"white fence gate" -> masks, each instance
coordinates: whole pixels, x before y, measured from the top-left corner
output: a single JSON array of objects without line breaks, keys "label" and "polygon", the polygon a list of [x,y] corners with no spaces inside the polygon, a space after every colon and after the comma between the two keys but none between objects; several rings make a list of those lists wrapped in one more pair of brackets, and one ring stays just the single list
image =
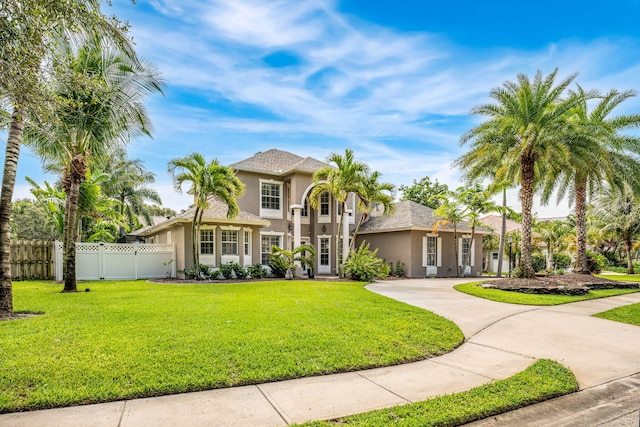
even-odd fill
[{"label": "white fence gate", "polygon": [[[81,280],[134,280],[148,278],[176,277],[176,244],[101,243],[76,242],[76,279]],[[56,242],[56,280],[63,280],[63,242]]]}]

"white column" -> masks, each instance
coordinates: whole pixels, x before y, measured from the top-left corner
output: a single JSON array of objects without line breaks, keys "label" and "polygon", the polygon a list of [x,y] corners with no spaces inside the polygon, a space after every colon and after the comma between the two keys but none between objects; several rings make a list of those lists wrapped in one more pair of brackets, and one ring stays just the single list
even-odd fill
[{"label": "white column", "polygon": [[293,210],[293,227],[294,237],[293,250],[301,245],[301,210],[303,206],[298,204],[290,205]]},{"label": "white column", "polygon": [[351,210],[345,209],[345,217],[343,221],[342,228],[343,228],[342,233],[342,255],[343,263],[346,258],[348,254],[349,248],[349,215],[351,212]]}]

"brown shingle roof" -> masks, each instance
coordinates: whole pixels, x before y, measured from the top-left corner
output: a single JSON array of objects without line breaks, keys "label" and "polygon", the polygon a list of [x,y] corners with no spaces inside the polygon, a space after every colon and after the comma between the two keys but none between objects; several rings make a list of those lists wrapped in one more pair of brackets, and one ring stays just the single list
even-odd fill
[{"label": "brown shingle roof", "polygon": [[[395,204],[395,210],[393,214],[389,216],[373,216],[363,223],[359,232],[364,234],[373,233],[406,230],[432,230],[434,225],[440,218],[434,216],[431,208],[412,201],[400,201]],[[469,231],[471,228],[465,221],[457,225],[457,231]],[[448,225],[437,228],[441,231],[452,231],[454,226]],[[488,234],[489,230],[482,228],[476,227],[476,232],[483,234]]]},{"label": "brown shingle roof", "polygon": [[295,171],[302,171],[312,173],[328,165],[326,163],[310,157],[302,157],[292,153],[275,149],[271,149],[264,152],[260,152],[249,158],[230,165],[232,169],[254,172],[259,172],[274,175],[283,175]]},{"label": "brown shingle roof", "polygon": [[[269,226],[270,222],[251,213],[241,210],[235,218],[231,219],[227,219],[228,206],[219,199],[212,196],[209,200],[209,206],[204,212],[202,218],[202,223],[216,223],[246,225],[258,225],[264,227]],[[179,222],[188,222],[192,221],[195,211],[195,207],[191,207],[175,216],[151,227],[145,227],[129,234],[134,235],[147,235],[172,225]]]}]

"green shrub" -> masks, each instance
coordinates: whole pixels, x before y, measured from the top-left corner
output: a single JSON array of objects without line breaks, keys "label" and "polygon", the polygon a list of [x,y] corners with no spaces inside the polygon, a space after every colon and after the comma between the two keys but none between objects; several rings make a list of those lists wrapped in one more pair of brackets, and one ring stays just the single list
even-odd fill
[{"label": "green shrub", "polygon": [[595,252],[587,250],[587,265],[590,273],[596,273],[594,274],[600,273],[602,269],[607,263],[607,259],[604,255],[595,253]]},{"label": "green shrub", "polygon": [[405,273],[404,269],[406,265],[399,260],[396,263],[396,267],[394,273],[395,276],[398,277],[404,277]]},{"label": "green shrub", "polygon": [[246,269],[243,266],[236,262],[230,262],[233,271],[237,279],[246,279],[248,274]]},{"label": "green shrub", "polygon": [[233,268],[233,264],[234,263],[230,262],[229,263],[221,264],[220,267],[220,271],[224,278],[228,280],[232,278],[234,269]]},{"label": "green shrub", "polygon": [[267,273],[267,272],[261,264],[255,264],[247,268],[247,272],[250,277],[254,279],[260,279],[265,277]]},{"label": "green shrub", "polygon": [[176,272],[184,274],[187,279],[201,279],[209,277],[209,266],[202,264],[200,264],[200,275],[199,277],[195,266],[193,264],[189,269],[179,270]]},{"label": "green shrub", "polygon": [[560,253],[558,254],[554,254],[553,257],[553,265],[554,263],[556,269],[564,269],[568,268],[571,264],[571,258],[569,255]]},{"label": "green shrub", "polygon": [[545,270],[546,268],[546,257],[542,255],[532,255],[532,266],[534,271],[536,272],[540,272]]},{"label": "green shrub", "polygon": [[389,272],[389,267],[383,259],[377,257],[377,249],[372,252],[369,248],[368,242],[363,242],[358,249],[349,255],[344,264],[344,270],[347,277],[356,280],[367,282],[372,282],[375,277],[386,278]]},{"label": "green shrub", "polygon": [[220,270],[216,269],[210,269],[208,273],[208,278],[211,280],[218,280],[220,276]]},{"label": "green shrub", "polygon": [[271,274],[276,278],[284,278],[288,269],[288,264],[287,260],[283,257],[271,256],[269,262],[269,266],[271,270]]}]

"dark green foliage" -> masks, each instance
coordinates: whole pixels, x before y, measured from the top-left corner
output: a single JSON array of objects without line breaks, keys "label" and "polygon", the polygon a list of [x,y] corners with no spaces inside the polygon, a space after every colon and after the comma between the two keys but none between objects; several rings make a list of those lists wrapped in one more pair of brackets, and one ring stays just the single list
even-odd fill
[{"label": "dark green foliage", "polygon": [[220,271],[217,269],[210,269],[207,275],[208,279],[213,280],[218,280],[220,275]]},{"label": "dark green foliage", "polygon": [[358,249],[352,252],[346,260],[344,264],[344,269],[346,276],[353,280],[368,282],[372,282],[375,277],[385,278],[389,273],[389,268],[383,259],[377,257],[377,249],[372,252],[369,248],[368,242],[363,242]]},{"label": "dark green foliage", "polygon": [[419,181],[413,180],[413,184],[409,186],[402,185],[398,188],[403,192],[402,200],[410,200],[428,207],[435,209],[442,203],[442,199],[435,197],[443,194],[448,191],[448,186],[445,184],[440,184],[436,179],[433,183],[427,175]]},{"label": "dark green foliage", "polygon": [[571,258],[569,255],[560,253],[561,254],[553,254],[553,263],[556,269],[564,269],[568,268],[571,264]]},{"label": "dark green foliage", "polygon": [[40,240],[47,241],[56,240],[60,238],[55,229],[51,226],[48,215],[44,207],[39,203],[30,199],[20,199],[13,203],[11,214],[11,240]]},{"label": "dark green foliage", "polygon": [[267,272],[261,264],[255,264],[247,268],[247,272],[249,276],[250,277],[254,279],[260,279],[265,277]]},{"label": "dark green foliage", "polygon": [[405,273],[404,269],[406,265],[399,260],[396,263],[396,267],[394,271],[394,275],[397,277],[404,277]]},{"label": "dark green foliage", "polygon": [[269,261],[269,266],[271,270],[271,274],[276,278],[284,278],[289,267],[288,262],[284,257],[272,256]]},{"label": "dark green foliage", "polygon": [[232,262],[232,268],[235,275],[237,279],[246,279],[248,274],[246,269],[242,266],[236,262]]},{"label": "dark green foliage", "polygon": [[546,260],[545,256],[539,255],[532,255],[532,262],[533,270],[536,272],[540,272],[545,270],[546,268]]},{"label": "dark green foliage", "polygon": [[202,264],[200,266],[200,272],[197,271],[199,270],[193,265],[188,269],[183,270],[179,270],[176,272],[184,274],[187,279],[195,279],[200,280],[204,278],[209,276],[209,266]]},{"label": "dark green foliage", "polygon": [[234,267],[232,262],[228,262],[230,263],[221,264],[220,267],[220,271],[223,277],[228,280],[232,278],[233,277]]},{"label": "dark green foliage", "polygon": [[589,272],[593,274],[594,273],[596,274],[601,272],[602,268],[606,265],[606,259],[603,255],[587,250],[587,264]]}]

